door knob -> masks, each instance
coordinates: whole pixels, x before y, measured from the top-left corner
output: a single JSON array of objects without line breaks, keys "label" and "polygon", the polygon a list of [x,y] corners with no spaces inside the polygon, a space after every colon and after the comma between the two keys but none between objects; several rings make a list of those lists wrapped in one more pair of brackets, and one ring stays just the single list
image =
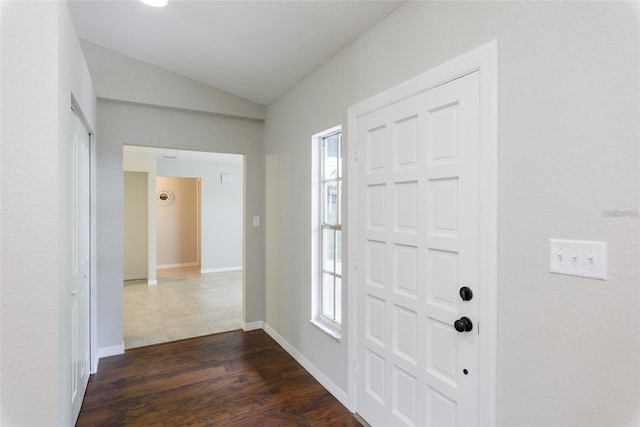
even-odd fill
[{"label": "door knob", "polygon": [[454,328],[459,332],[468,332],[472,330],[473,326],[472,322],[469,318],[465,317],[461,317],[461,318],[455,321],[454,324]]},{"label": "door knob", "polygon": [[76,294],[76,291],[71,291],[71,296],[76,296],[77,292]]},{"label": "door knob", "polygon": [[460,288],[459,293],[463,301],[468,301],[472,299],[473,297],[473,293],[471,289],[469,287],[465,286]]}]

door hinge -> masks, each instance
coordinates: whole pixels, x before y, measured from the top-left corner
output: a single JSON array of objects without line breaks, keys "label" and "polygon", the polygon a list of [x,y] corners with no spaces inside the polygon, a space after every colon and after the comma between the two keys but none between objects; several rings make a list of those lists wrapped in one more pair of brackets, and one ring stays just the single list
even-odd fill
[{"label": "door hinge", "polygon": [[358,144],[357,141],[354,145],[354,161],[358,162]]},{"label": "door hinge", "polygon": [[356,251],[354,251],[353,256],[353,266],[354,270],[357,270],[358,268],[358,252]]},{"label": "door hinge", "polygon": [[354,358],[353,363],[353,369],[354,375],[356,378],[359,374],[359,369],[358,358]]}]

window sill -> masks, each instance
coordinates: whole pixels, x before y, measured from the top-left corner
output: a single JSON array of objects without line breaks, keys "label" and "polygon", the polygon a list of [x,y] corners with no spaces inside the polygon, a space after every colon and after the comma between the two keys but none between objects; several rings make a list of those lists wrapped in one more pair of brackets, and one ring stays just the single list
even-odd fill
[{"label": "window sill", "polygon": [[309,322],[313,325],[332,338],[338,342],[341,342],[341,328],[340,328],[318,319],[313,319]]}]

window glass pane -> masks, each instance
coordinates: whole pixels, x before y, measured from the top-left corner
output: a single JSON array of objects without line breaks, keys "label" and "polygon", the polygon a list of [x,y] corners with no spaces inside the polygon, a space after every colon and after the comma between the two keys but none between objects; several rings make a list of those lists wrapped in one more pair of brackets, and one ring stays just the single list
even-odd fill
[{"label": "window glass pane", "polygon": [[323,185],[324,193],[323,191],[324,201],[324,216],[323,221],[324,223],[334,225],[338,223],[338,187],[337,182],[328,182]]},{"label": "window glass pane", "polygon": [[322,266],[323,270],[331,272],[335,271],[334,259],[335,241],[335,234],[334,230],[328,229],[324,229],[322,238],[323,254]]},{"label": "window glass pane", "polygon": [[342,234],[341,230],[336,230],[335,233],[335,273],[342,276],[342,253],[341,248],[342,238]]},{"label": "window glass pane", "polygon": [[325,145],[324,156],[324,179],[333,179],[338,178],[338,167],[339,151],[338,142],[339,140],[337,135],[329,137],[324,140]]},{"label": "window glass pane", "polygon": [[314,262],[320,261],[321,268],[319,288],[314,289],[314,299],[320,298],[320,313],[314,313],[314,317],[320,315],[338,323],[341,323],[341,291],[342,257],[342,232],[334,228],[341,228],[342,219],[341,206],[343,172],[342,167],[342,134],[339,132],[320,139],[321,162],[319,175],[320,181],[318,186],[320,202],[320,209],[318,213],[320,217],[321,260],[315,260]]},{"label": "window glass pane", "polygon": [[338,173],[338,177],[342,179],[342,144],[341,142],[342,134],[338,134],[337,136],[338,140],[338,167],[337,165]]},{"label": "window glass pane", "polygon": [[337,184],[337,199],[336,197],[337,203],[337,217],[336,224],[342,224],[342,181],[338,181]]},{"label": "window glass pane", "polygon": [[332,319],[335,317],[334,302],[334,276],[327,274],[323,274],[322,304],[322,314]]},{"label": "window glass pane", "polygon": [[341,278],[337,277],[335,279],[334,293],[335,292],[335,321],[341,324],[342,299]]}]

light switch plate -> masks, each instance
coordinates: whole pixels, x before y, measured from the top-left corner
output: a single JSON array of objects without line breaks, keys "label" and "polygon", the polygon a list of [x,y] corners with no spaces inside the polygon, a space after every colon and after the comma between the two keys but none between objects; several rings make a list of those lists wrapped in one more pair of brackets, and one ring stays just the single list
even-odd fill
[{"label": "light switch plate", "polygon": [[607,242],[583,241],[550,239],[550,272],[555,273],[598,279],[607,280]]},{"label": "light switch plate", "polygon": [[253,216],[253,227],[259,227],[260,225],[260,216]]},{"label": "light switch plate", "polygon": [[228,173],[222,173],[221,176],[221,183],[224,184],[231,184],[233,183],[232,174]]}]

